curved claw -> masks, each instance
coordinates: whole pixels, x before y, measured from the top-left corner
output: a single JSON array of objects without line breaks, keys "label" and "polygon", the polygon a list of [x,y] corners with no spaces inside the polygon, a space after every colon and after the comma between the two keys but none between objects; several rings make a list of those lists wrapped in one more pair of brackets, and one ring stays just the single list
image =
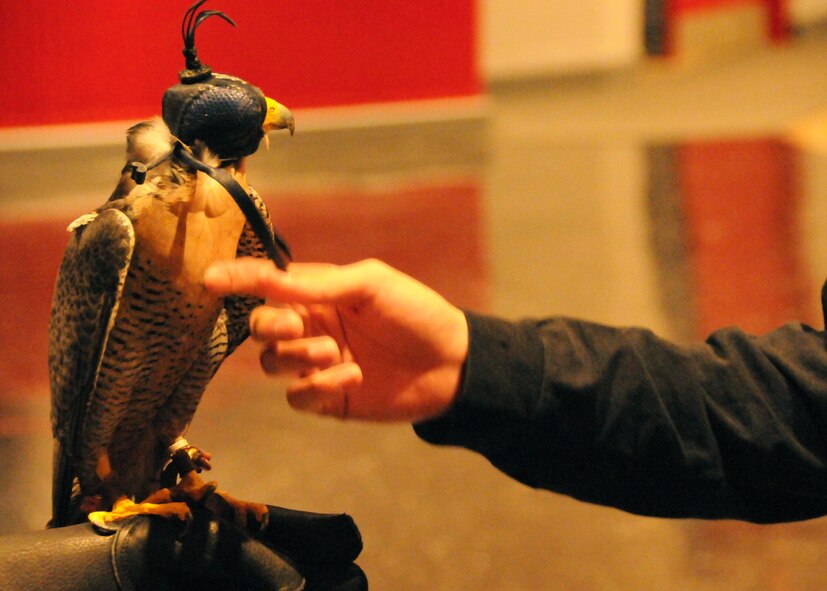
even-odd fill
[{"label": "curved claw", "polygon": [[250,533],[259,533],[265,529],[269,522],[269,509],[265,504],[246,501],[233,498],[224,491],[217,491],[204,504],[212,513],[233,523],[240,528]]},{"label": "curved claw", "polygon": [[192,533],[193,529],[194,518],[191,511],[186,514],[185,524],[177,539],[182,540]]},{"label": "curved claw", "polygon": [[185,501],[198,506],[202,505],[206,499],[214,493],[218,486],[216,481],[211,481],[206,483],[199,477],[195,471],[191,471],[183,476],[178,484],[170,488],[171,495],[172,499],[176,500]]},{"label": "curved claw", "polygon": [[270,513],[269,508],[265,505],[263,505],[264,510],[259,519],[258,518],[260,525],[259,532],[263,532],[269,524]]},{"label": "curved claw", "polygon": [[210,481],[203,486],[199,491],[198,497],[195,501],[198,506],[203,506],[205,501],[216,492],[218,486],[216,481]]}]

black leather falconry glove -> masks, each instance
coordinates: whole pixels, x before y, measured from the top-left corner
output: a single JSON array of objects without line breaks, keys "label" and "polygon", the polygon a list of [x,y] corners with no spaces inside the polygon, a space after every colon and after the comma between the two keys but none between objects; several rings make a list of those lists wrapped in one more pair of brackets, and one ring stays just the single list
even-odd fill
[{"label": "black leather falconry glove", "polygon": [[327,515],[296,511],[269,506],[269,524],[263,532],[251,535],[206,510],[195,509],[190,524],[153,517],[139,516],[126,519],[112,535],[101,535],[89,524],[0,537],[0,588],[9,591],[40,589],[55,591],[169,591],[213,589],[223,591],[259,590],[298,591],[362,591],[367,589],[367,580],[362,570],[353,562],[362,550],[361,535],[349,515]]}]

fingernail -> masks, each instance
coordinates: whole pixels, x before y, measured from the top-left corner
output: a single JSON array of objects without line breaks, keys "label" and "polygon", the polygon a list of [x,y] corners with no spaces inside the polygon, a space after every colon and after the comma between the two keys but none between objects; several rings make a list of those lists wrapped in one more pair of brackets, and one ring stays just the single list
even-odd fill
[{"label": "fingernail", "polygon": [[346,390],[360,386],[362,379],[362,373],[360,367],[353,363],[345,363],[340,369],[342,377],[341,387]]},{"label": "fingernail", "polygon": [[298,337],[301,336],[304,330],[304,325],[300,316],[293,314],[285,314],[274,319],[274,324],[273,329],[275,334],[282,338]]},{"label": "fingernail", "polygon": [[349,390],[357,388],[361,385],[362,377],[361,370],[357,364],[350,362],[344,362],[333,367],[328,370],[328,375],[335,375],[335,382],[340,390]]},{"label": "fingernail", "polygon": [[332,357],[338,355],[338,348],[334,342],[330,340],[325,339],[317,341],[308,344],[308,352],[310,356],[314,358],[323,357]]}]

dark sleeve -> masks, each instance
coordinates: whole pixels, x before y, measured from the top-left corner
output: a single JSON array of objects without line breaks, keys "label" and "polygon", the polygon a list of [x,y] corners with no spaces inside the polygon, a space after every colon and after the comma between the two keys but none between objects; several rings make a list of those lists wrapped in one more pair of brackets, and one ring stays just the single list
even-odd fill
[{"label": "dark sleeve", "polygon": [[718,330],[705,343],[682,347],[660,339],[647,329],[615,328],[563,318],[514,323],[469,313],[470,349],[461,393],[447,415],[414,426],[419,436],[432,443],[462,446],[483,454],[499,469],[525,484],[639,514],[666,517],[729,518],[760,522],[790,521],[827,514],[827,356],[824,333],[794,323],[758,337],[733,329]]}]

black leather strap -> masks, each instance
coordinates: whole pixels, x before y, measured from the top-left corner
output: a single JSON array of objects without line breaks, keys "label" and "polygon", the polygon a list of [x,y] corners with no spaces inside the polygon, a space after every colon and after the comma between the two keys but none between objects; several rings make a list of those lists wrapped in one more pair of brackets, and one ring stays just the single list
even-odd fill
[{"label": "black leather strap", "polygon": [[241,185],[224,169],[211,167],[195,157],[189,150],[179,143],[175,148],[174,156],[184,164],[194,169],[205,173],[223,186],[241,209],[256,235],[264,246],[268,256],[276,265],[280,269],[285,270],[288,262],[291,257],[290,251],[285,242],[274,229],[270,232],[270,227],[253,201]]}]

